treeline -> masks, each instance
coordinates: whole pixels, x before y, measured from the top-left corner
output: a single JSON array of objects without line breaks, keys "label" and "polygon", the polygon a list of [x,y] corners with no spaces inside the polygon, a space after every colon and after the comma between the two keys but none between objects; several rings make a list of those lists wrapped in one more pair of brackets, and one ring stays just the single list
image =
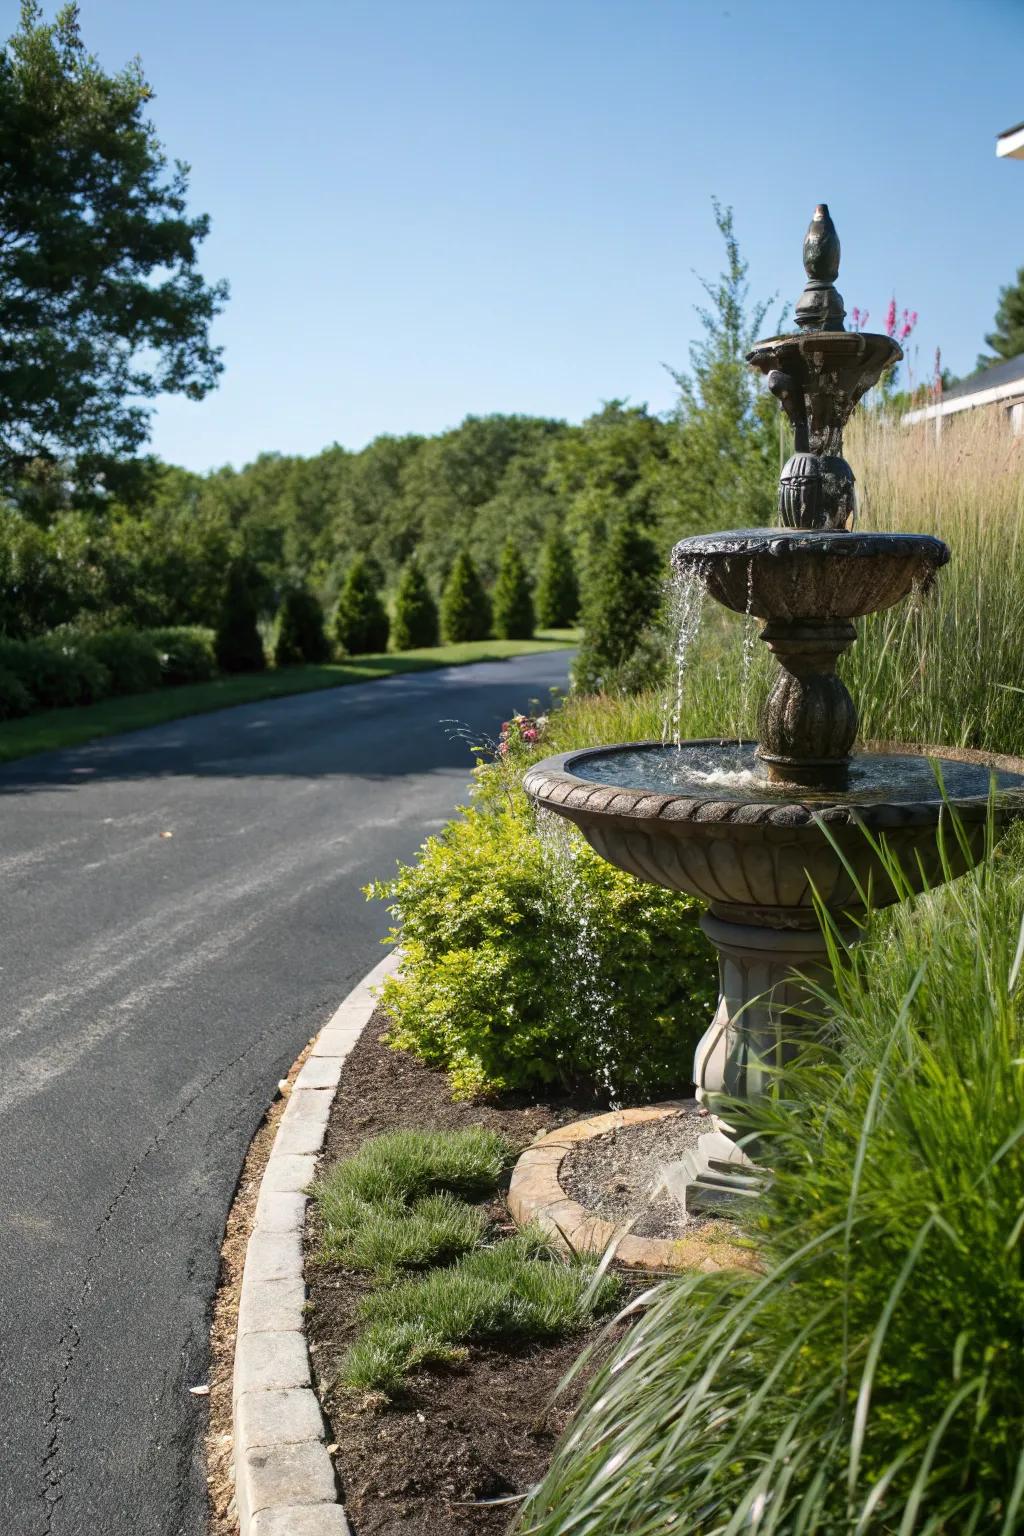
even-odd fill
[{"label": "treeline", "polygon": [[[222,627],[229,573],[243,571],[247,601],[266,637],[286,600],[303,593],[320,607],[330,646],[347,651],[344,610],[352,581],[369,591],[359,600],[382,609],[393,648],[408,629],[409,583],[429,634],[435,608],[439,637],[456,638],[451,583],[477,582],[475,627],[523,628],[506,610],[530,603],[540,624],[567,623],[605,594],[626,549],[648,574],[660,568],[673,541],[694,530],[768,521],[780,448],[773,402],[760,391],[742,356],[763,314],[745,315],[745,277],[726,210],[718,212],[728,256],[727,270],[708,289],[712,302],[673,411],[660,417],[642,406],[613,400],[580,425],[524,415],[473,417],[437,436],[380,436],[359,452],[334,446],[308,458],[266,453],[241,470],[226,468],[201,476],[150,458],[116,462],[81,460],[74,466],[42,460],[9,484],[0,513],[0,636],[27,640],[72,626],[77,633],[184,626]],[[657,581],[644,579],[626,605],[626,649],[658,603]],[[590,678],[599,682],[608,661],[600,659]],[[378,612],[374,640],[384,632]]]}]

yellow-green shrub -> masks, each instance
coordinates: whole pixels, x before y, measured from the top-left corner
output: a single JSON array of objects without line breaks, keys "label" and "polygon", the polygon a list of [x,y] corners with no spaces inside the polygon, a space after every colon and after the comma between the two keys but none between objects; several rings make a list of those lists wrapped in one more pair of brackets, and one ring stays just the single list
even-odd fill
[{"label": "yellow-green shrub", "polygon": [[404,952],[402,971],[385,984],[382,1001],[392,1017],[391,1042],[450,1072],[456,1091],[464,1097],[485,1089],[583,1088],[621,1099],[642,1099],[678,1089],[690,1081],[693,1047],[708,1020],[715,994],[713,953],[696,924],[701,907],[690,899],[641,882],[603,862],[576,834],[557,828],[550,848],[538,836],[533,810],[518,785],[519,769],[497,764],[479,767],[476,802],[440,834],[424,843],[416,862],[368,889],[368,894],[389,901]]}]

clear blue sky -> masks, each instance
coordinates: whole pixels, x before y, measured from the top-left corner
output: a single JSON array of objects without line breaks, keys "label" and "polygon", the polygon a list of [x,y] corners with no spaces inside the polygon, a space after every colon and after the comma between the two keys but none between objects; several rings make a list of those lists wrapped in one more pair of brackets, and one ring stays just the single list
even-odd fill
[{"label": "clear blue sky", "polygon": [[310,453],[333,441],[358,448],[379,432],[437,431],[473,413],[522,411],[578,420],[615,395],[666,409],[674,391],[661,363],[685,365],[701,291],[693,272],[716,273],[721,253],[709,206],[712,193],[733,206],[755,293],[794,299],[801,288],[800,243],[815,202],[828,201],[845,249],[839,289],[880,328],[889,295],[920,313],[917,374],[929,374],[936,343],[955,372],[969,372],[992,320],[999,287],[1024,263],[1024,162],[995,159],[995,133],[1024,119],[1024,0],[389,0],[81,0],[84,40],[109,68],[138,52],[156,93],[152,116],[170,153],[192,163],[192,204],[213,217],[203,269],[231,280],[232,298],[216,332],[227,362],[220,389],[203,403],[160,402],[152,444],[162,456],[197,469],[249,460],[262,450]]}]

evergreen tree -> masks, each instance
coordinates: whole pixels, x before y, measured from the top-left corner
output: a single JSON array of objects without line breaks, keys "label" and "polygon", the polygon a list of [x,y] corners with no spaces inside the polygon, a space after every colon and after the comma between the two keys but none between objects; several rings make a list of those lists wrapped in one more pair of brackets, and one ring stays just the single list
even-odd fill
[{"label": "evergreen tree", "polygon": [[[769,302],[749,306],[748,264],[741,258],[731,209],[713,200],[715,221],[725,245],[726,265],[715,281],[700,279],[711,303],[697,311],[705,336],[690,347],[690,373],[672,373],[681,392],[674,418],[676,428],[664,482],[667,493],[661,509],[665,550],[681,533],[701,528],[716,529],[765,525],[775,520],[780,453],[779,412],[775,401],[746,361],[746,355],[765,325]],[[771,329],[780,331],[783,317],[778,316]]]},{"label": "evergreen tree", "polygon": [[584,638],[572,671],[575,688],[592,693],[605,687],[611,674],[631,658],[646,627],[653,621],[659,609],[661,597],[661,561],[654,542],[642,531],[635,512],[624,509],[616,520],[601,555],[592,582],[588,584],[584,606]]},{"label": "evergreen tree", "polygon": [[223,599],[216,632],[215,650],[218,667],[225,673],[259,672],[265,670],[266,658],[257,622],[259,610],[256,596],[257,574],[245,558],[236,558],[229,564]]},{"label": "evergreen tree", "polygon": [[403,568],[396,595],[391,632],[392,645],[396,651],[437,646],[439,637],[439,620],[438,611],[424,574],[415,556],[411,556]]},{"label": "evergreen tree", "polygon": [[493,596],[494,631],[497,636],[507,639],[530,639],[534,631],[534,611],[530,583],[522,558],[514,541],[509,539],[503,549]]},{"label": "evergreen tree", "polygon": [[314,594],[304,587],[293,587],[286,591],[276,619],[273,652],[275,666],[282,667],[304,664],[320,664],[329,660],[330,648],[325,632],[323,611],[319,601]]},{"label": "evergreen tree", "polygon": [[442,594],[440,616],[442,637],[446,644],[484,639],[490,634],[491,624],[490,603],[470,555],[464,549],[456,556]]},{"label": "evergreen tree", "polygon": [[332,624],[334,637],[343,653],[351,655],[385,651],[388,642],[389,622],[387,613],[366,560],[360,556],[355,559],[350,566],[336,604]]},{"label": "evergreen tree", "polygon": [[579,594],[575,568],[570,545],[560,527],[553,525],[543,545],[540,559],[535,601],[538,621],[543,628],[567,627],[575,622],[579,610]]},{"label": "evergreen tree", "polygon": [[995,331],[986,335],[985,340],[993,355],[980,354],[976,363],[979,370],[1024,354],[1024,266],[1018,270],[1015,282],[1001,289],[995,319]]}]

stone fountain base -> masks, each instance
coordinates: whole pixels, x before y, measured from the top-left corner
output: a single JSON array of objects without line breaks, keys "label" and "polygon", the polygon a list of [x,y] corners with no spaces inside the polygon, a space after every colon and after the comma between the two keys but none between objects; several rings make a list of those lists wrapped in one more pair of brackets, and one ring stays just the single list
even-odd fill
[{"label": "stone fountain base", "polygon": [[[736,1241],[735,1229],[729,1221],[704,1215],[686,1235],[672,1238],[636,1235],[625,1221],[613,1222],[571,1196],[562,1181],[566,1160],[592,1142],[616,1132],[680,1116],[700,1113],[693,1100],[677,1100],[646,1107],[614,1111],[589,1117],[543,1135],[521,1154],[513,1173],[507,1202],[517,1224],[537,1223],[562,1247],[575,1252],[604,1253],[612,1244],[619,1263],[651,1270],[699,1270],[710,1272],[727,1268],[757,1268],[756,1253]],[[708,1136],[715,1138],[715,1148],[723,1151],[724,1141],[713,1129],[713,1117],[707,1116]],[[646,1191],[637,1189],[637,1203],[642,1205]]]}]

